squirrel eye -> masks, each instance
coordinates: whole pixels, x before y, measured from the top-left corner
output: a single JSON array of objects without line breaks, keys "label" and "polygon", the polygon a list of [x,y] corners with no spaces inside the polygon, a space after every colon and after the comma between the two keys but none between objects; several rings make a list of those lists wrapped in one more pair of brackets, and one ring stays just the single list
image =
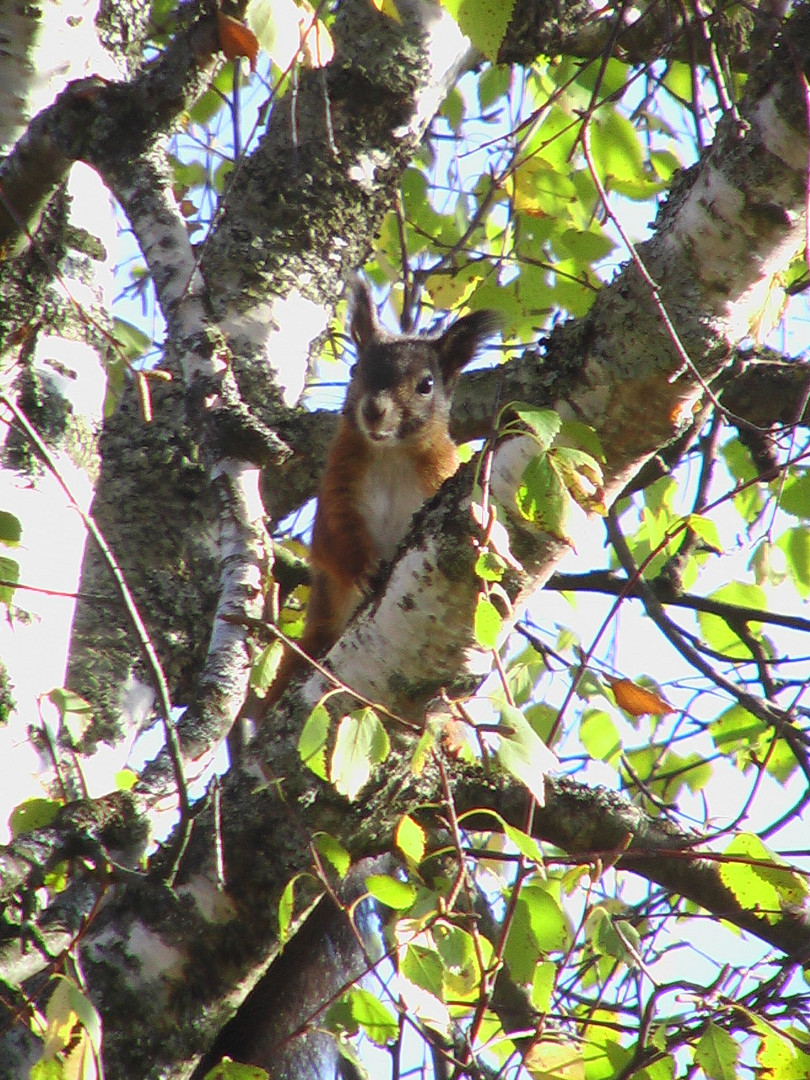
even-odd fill
[{"label": "squirrel eye", "polygon": [[432,391],[434,383],[433,376],[429,374],[426,375],[417,383],[416,390],[418,394],[425,396],[429,395]]}]

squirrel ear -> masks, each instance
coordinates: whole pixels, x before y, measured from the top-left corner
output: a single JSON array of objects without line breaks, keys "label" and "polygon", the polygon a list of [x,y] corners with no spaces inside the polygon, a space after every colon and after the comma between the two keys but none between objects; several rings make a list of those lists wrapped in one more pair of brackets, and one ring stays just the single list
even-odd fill
[{"label": "squirrel ear", "polygon": [[353,278],[350,287],[348,327],[352,338],[358,349],[362,349],[379,334],[379,326],[376,309],[368,285],[365,280],[358,275]]},{"label": "squirrel ear", "polygon": [[439,361],[445,383],[451,383],[466,364],[470,362],[485,340],[495,334],[501,328],[502,320],[496,312],[484,310],[471,313],[456,321],[435,341],[439,352]]}]

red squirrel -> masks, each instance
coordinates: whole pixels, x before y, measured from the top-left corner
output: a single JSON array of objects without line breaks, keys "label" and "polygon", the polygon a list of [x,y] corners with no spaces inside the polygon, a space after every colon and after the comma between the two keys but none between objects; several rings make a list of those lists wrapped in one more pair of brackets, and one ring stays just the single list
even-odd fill
[{"label": "red squirrel", "polygon": [[[449,434],[450,399],[457,375],[499,325],[499,318],[491,311],[477,311],[462,317],[440,334],[396,335],[381,328],[367,283],[358,278],[352,285],[348,328],[357,352],[339,424],[320,483],[311,544],[311,589],[300,648],[311,657],[321,655],[335,642],[360,603],[370,579],[381,561],[391,560],[416,511],[459,467],[458,451]],[[286,647],[276,677],[262,703],[265,709],[277,701],[293,676],[306,667],[306,659]]]}]

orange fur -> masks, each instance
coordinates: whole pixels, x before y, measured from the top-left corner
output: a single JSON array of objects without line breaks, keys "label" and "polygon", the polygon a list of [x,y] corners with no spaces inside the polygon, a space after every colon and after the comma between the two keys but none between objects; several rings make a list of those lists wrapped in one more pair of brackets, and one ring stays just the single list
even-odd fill
[{"label": "orange fur", "polygon": [[[440,336],[392,336],[379,326],[368,289],[361,283],[355,286],[350,329],[358,349],[358,359],[348,391],[339,430],[331,447],[319,491],[311,545],[311,588],[301,649],[310,656],[322,655],[338,638],[357,607],[379,562],[391,558],[414,513],[458,467],[458,452],[448,433],[450,398],[456,375],[498,324],[492,313],[478,312],[455,323]],[[278,700],[292,678],[308,665],[303,657],[287,647],[273,683],[263,701],[264,711]]]}]

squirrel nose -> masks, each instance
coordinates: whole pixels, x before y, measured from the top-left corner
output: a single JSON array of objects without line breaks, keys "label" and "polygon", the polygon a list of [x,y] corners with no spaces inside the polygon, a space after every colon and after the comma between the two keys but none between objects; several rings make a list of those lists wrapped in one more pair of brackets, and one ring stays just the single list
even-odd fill
[{"label": "squirrel nose", "polygon": [[371,396],[367,396],[364,400],[362,406],[362,414],[364,419],[367,424],[372,425],[377,423],[385,416],[386,410],[385,404]]}]

